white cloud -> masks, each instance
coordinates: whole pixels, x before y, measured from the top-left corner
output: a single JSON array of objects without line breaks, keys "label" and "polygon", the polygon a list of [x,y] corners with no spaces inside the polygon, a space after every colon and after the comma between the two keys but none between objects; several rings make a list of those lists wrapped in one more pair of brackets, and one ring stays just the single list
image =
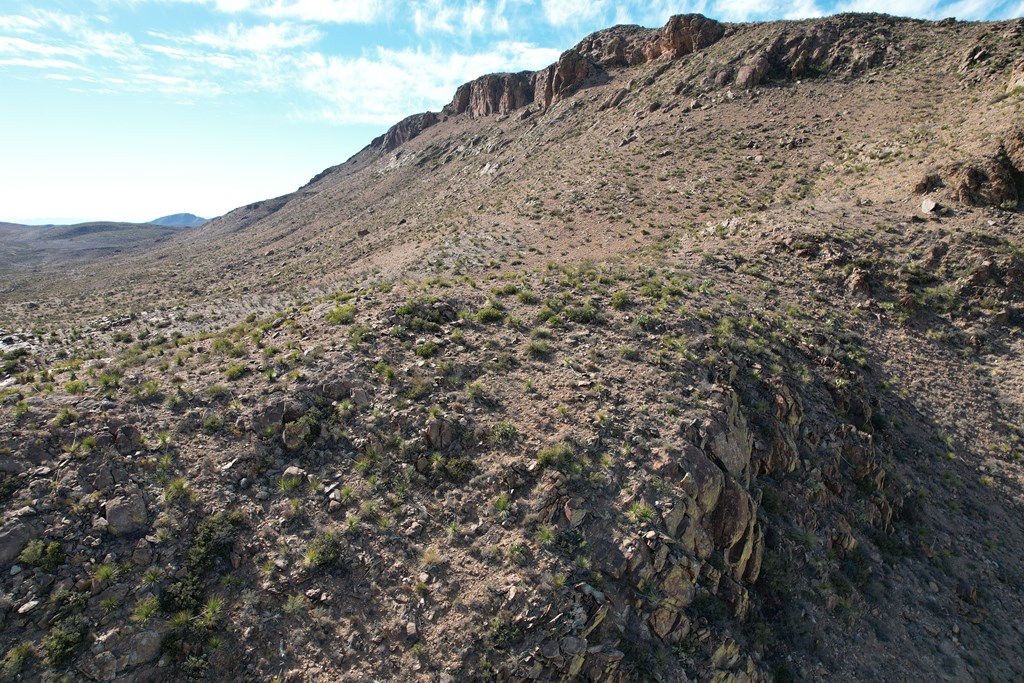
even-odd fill
[{"label": "white cloud", "polygon": [[943,7],[942,12],[947,16],[952,16],[964,20],[979,20],[986,19],[993,11],[991,0],[959,0]]},{"label": "white cloud", "polygon": [[188,42],[223,50],[234,50],[258,52],[277,51],[310,45],[321,39],[323,34],[316,29],[306,26],[297,26],[288,22],[279,24],[272,23],[265,25],[248,27],[232,22],[223,32],[202,31],[186,39]]},{"label": "white cloud", "polygon": [[548,22],[556,26],[576,26],[606,15],[610,4],[610,0],[540,0],[545,18]]},{"label": "white cloud", "polygon": [[67,47],[43,43],[38,41],[12,37],[0,36],[0,53],[25,55],[29,54],[51,56],[58,55],[74,57],[79,57],[81,52]]},{"label": "white cloud", "polygon": [[467,0],[460,2],[453,0],[409,0],[408,7],[416,32],[421,35],[431,32],[440,32],[459,35],[466,38],[481,34],[494,33],[506,33],[509,29],[509,22],[505,15],[506,0],[490,3],[486,0]]},{"label": "white cloud", "polygon": [[455,33],[455,22],[457,15],[456,7],[448,4],[445,0],[425,0],[411,3],[413,22],[416,32],[421,35],[429,31],[439,31],[449,33]]},{"label": "white cloud", "polygon": [[183,4],[204,5],[224,14],[254,14],[274,19],[286,19],[314,23],[371,23],[384,17],[395,0],[102,0],[109,4],[119,4],[138,5],[160,2],[176,2]]},{"label": "white cloud", "polygon": [[924,18],[934,18],[936,14],[936,9],[939,4],[937,0],[850,0],[836,4],[835,11],[840,12],[884,12],[896,16],[908,16]]},{"label": "white cloud", "polygon": [[487,16],[487,8],[483,1],[478,3],[467,3],[463,10],[462,17],[462,24],[471,32],[481,32],[485,30],[485,24]]},{"label": "white cloud", "polygon": [[80,64],[66,60],[43,58],[36,58],[32,59],[22,58],[12,58],[8,59],[0,59],[0,66],[8,66],[23,67],[41,69],[83,69],[84,67]]},{"label": "white cloud", "polygon": [[295,66],[295,72],[302,75],[301,84],[304,90],[326,103],[314,112],[314,116],[342,123],[364,123],[387,124],[395,122],[404,116],[426,110],[436,110],[450,101],[456,88],[463,83],[486,73],[498,71],[538,69],[557,59],[558,51],[516,42],[501,42],[488,52],[473,53],[378,49],[373,55],[350,59],[326,56],[318,53],[306,55]]},{"label": "white cloud", "polygon": [[10,15],[6,16],[0,16],[0,30],[15,32],[32,32],[42,27],[43,23],[39,20],[28,17],[17,15]]},{"label": "white cloud", "polygon": [[389,4],[384,0],[218,0],[218,4],[230,2],[249,6],[247,10],[273,18],[287,18],[311,22],[362,23],[370,23],[382,17]]}]

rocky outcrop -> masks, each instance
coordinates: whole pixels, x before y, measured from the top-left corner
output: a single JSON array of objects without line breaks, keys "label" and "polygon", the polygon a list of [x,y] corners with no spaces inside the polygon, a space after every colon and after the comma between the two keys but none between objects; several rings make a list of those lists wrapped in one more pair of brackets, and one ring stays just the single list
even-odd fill
[{"label": "rocky outcrop", "polygon": [[675,59],[709,47],[723,37],[726,29],[721,23],[698,14],[672,16],[667,24],[654,35],[642,49],[646,61],[652,61],[660,57]]},{"label": "rocky outcrop", "polygon": [[148,522],[147,508],[141,492],[138,488],[133,486],[122,495],[108,500],[105,505],[105,514],[109,530],[116,535],[130,535],[135,534],[147,528]]},{"label": "rocky outcrop", "polygon": [[417,136],[424,130],[438,123],[439,117],[435,112],[426,112],[407,117],[392,127],[383,135],[371,142],[371,147],[376,147],[385,152],[391,151]]},{"label": "rocky outcrop", "polygon": [[881,64],[890,56],[886,30],[887,19],[872,15],[840,15],[803,29],[784,28],[768,46],[745,56],[736,70],[735,83],[739,88],[752,88],[770,78],[795,79],[825,71],[840,72],[854,75]]},{"label": "rocky outcrop", "polygon": [[1017,209],[1020,199],[1020,173],[1010,161],[1005,152],[1001,151],[998,155],[969,162],[956,164],[950,167],[945,182],[950,187],[956,201],[969,206],[992,206],[1010,209]]},{"label": "rocky outcrop", "polygon": [[502,73],[483,76],[459,87],[451,103],[446,106],[440,115],[430,112],[411,116],[401,121],[371,143],[370,147],[385,152],[392,151],[447,116],[466,114],[475,117],[507,114],[535,103],[546,109],[579,89],[605,80],[607,76],[605,69],[635,65],[659,59],[676,59],[712,45],[726,33],[724,25],[698,14],[673,16],[664,28],[654,30],[633,26],[620,26],[594,33],[560,56],[557,62],[537,72]]},{"label": "rocky outcrop", "polygon": [[596,81],[599,75],[603,73],[596,64],[575,50],[569,50],[561,55],[559,61],[536,74],[535,95],[535,100],[545,108],[549,107],[561,99],[571,94],[590,81]]},{"label": "rocky outcrop", "polygon": [[529,72],[492,74],[477,79],[459,87],[451,104],[445,109],[445,113],[456,115],[468,112],[471,116],[478,117],[496,114],[506,114],[532,103],[534,99],[534,91],[536,75]]}]

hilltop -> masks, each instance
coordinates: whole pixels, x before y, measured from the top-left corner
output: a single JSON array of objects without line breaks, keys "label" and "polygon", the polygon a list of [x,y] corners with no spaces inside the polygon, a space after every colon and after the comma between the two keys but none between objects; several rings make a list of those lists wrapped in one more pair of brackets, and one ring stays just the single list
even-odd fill
[{"label": "hilltop", "polygon": [[2,480],[3,674],[27,679],[158,680],[598,680],[606,681],[1018,680],[1024,671],[1019,614],[1024,604],[1022,504],[1024,235],[1024,20],[981,24],[852,14],[798,22],[728,25],[697,15],[676,16],[662,29],[621,26],[591,34],[543,71],[485,76],[461,87],[443,110],[412,116],[293,193],[249,205],[131,253],[40,265],[0,293]]},{"label": "hilltop", "polygon": [[178,213],[155,219],[149,222],[151,224],[182,228],[192,228],[200,226],[209,220],[190,213]]}]

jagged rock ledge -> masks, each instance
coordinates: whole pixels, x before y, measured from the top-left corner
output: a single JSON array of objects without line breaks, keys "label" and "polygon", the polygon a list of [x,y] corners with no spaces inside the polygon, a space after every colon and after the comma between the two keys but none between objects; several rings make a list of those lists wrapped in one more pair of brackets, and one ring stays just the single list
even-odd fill
[{"label": "jagged rock ledge", "polygon": [[370,143],[370,148],[390,152],[446,117],[466,113],[475,117],[509,113],[535,103],[545,109],[587,84],[597,83],[607,77],[607,68],[637,65],[661,58],[675,59],[715,44],[725,33],[725,25],[698,14],[673,16],[662,29],[647,29],[637,26],[619,26],[592,33],[573,48],[563,53],[556,63],[536,72],[490,74],[460,86],[451,102],[439,113],[427,112],[407,117]]}]

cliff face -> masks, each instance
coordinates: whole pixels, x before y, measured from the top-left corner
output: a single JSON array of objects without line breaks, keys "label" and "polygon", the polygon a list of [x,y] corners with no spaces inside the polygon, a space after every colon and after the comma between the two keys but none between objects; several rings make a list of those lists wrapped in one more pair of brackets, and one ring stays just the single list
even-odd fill
[{"label": "cliff face", "polygon": [[418,135],[425,129],[436,124],[440,120],[435,112],[426,112],[407,117],[392,127],[383,135],[373,140],[369,146],[379,148],[385,152],[393,150]]},{"label": "cliff face", "polygon": [[454,115],[470,112],[474,116],[486,116],[494,114],[505,114],[528,105],[534,100],[535,74],[528,72],[493,74],[482,77],[459,87],[451,104],[446,107],[445,112]]},{"label": "cliff face", "polygon": [[[460,86],[451,103],[443,109],[441,116],[468,114],[473,117],[507,114],[535,103],[544,109],[582,88],[602,81],[607,69],[635,65],[661,58],[676,59],[712,45],[725,34],[725,25],[697,14],[673,16],[662,29],[646,29],[636,26],[619,26],[594,33],[560,56],[557,62],[537,72],[490,74]],[[429,112],[408,117],[370,144],[384,152],[391,151],[441,120],[437,114]]]}]

